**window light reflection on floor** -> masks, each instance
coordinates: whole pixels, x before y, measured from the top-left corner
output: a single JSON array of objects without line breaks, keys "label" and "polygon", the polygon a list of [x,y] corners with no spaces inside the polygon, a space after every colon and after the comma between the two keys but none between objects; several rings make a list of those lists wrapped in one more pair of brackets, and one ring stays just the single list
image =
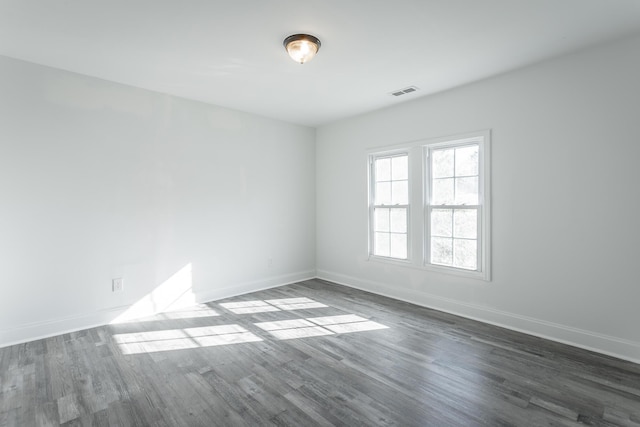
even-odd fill
[{"label": "window light reflection on floor", "polygon": [[236,302],[220,303],[221,306],[235,314],[248,314],[265,312],[278,311],[282,310],[285,311],[329,307],[324,304],[311,299],[302,297],[303,298],[290,298],[284,299],[262,300],[244,301]]},{"label": "window light reflection on floor", "polygon": [[288,311],[289,310],[296,310],[303,309],[320,308],[329,307],[326,305],[321,303],[305,297],[295,298],[280,299],[266,300],[266,302],[275,306],[282,310]]},{"label": "window light reflection on floor", "polygon": [[343,315],[280,321],[255,323],[255,325],[268,332],[275,337],[282,340],[299,338],[357,332],[369,331],[383,329],[388,329],[388,327],[379,323],[371,321],[356,315],[351,314],[349,315]]},{"label": "window light reflection on floor", "polygon": [[[227,324],[225,325],[209,326],[129,333],[113,334],[114,339],[123,354],[127,355],[189,349],[264,341],[263,339],[238,324]],[[304,318],[252,323],[278,340],[284,340],[388,329],[386,326],[354,314]],[[286,298],[284,299],[256,300],[220,303],[219,306],[235,314],[288,311],[303,309],[330,307],[309,298]],[[204,303],[191,307],[166,312],[147,318],[151,320],[178,320],[191,318],[221,316],[218,312]]]},{"label": "window light reflection on floor", "polygon": [[330,330],[335,333],[346,333],[368,331],[389,328],[386,326],[369,320],[356,315],[351,314],[349,315],[343,315],[313,318],[307,319]]},{"label": "window light reflection on floor", "polygon": [[328,335],[332,335],[332,332],[303,319],[294,319],[291,320],[255,323],[257,326],[279,339],[289,339]]},{"label": "window light reflection on floor", "polygon": [[279,311],[279,309],[265,302],[266,301],[257,300],[255,301],[247,301],[224,303],[220,303],[220,307],[221,306],[235,314],[246,314],[266,312],[275,311]]},{"label": "window light reflection on floor", "polygon": [[119,334],[113,336],[123,354],[135,354],[188,349],[262,341],[263,340],[241,326],[234,324],[180,329]]}]

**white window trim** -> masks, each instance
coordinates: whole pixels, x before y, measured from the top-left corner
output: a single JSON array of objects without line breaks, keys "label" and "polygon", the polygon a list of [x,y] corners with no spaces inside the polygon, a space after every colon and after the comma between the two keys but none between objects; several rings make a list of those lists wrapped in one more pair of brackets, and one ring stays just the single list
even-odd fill
[{"label": "white window trim", "polygon": [[[487,281],[491,280],[491,136],[490,129],[473,132],[417,141],[409,143],[367,150],[368,169],[368,224],[367,260],[427,271],[449,274],[462,277]],[[467,143],[476,142],[480,145],[479,170],[479,188],[481,205],[479,223],[480,256],[478,261],[479,271],[474,271],[428,263],[429,249],[429,234],[428,211],[429,192],[428,185],[429,163],[426,150],[440,146],[463,145]],[[408,252],[407,260],[373,255],[373,226],[372,181],[373,177],[371,167],[373,158],[407,152],[409,156],[409,201],[407,225]],[[418,199],[413,189],[416,182],[420,182],[420,188],[414,188],[422,193],[422,207],[419,206]],[[420,166],[416,164],[417,160],[411,159],[419,155]]]},{"label": "white window trim", "polygon": [[[423,263],[425,269],[467,277],[491,281],[490,266],[491,233],[490,192],[490,130],[482,131],[427,140],[422,143],[423,153],[423,174],[422,178],[423,188],[423,218],[424,224],[423,247]],[[430,231],[429,211],[431,207],[429,203],[430,197],[430,162],[428,156],[429,151],[437,148],[463,146],[470,144],[478,144],[480,148],[479,153],[479,204],[472,206],[477,208],[479,216],[478,225],[479,254],[478,261],[478,270],[467,270],[460,268],[439,265],[430,263],[430,241],[429,237]]]},{"label": "white window trim", "polygon": [[[369,150],[368,157],[368,242],[368,260],[380,260],[386,262],[396,263],[402,265],[406,265],[411,263],[413,258],[412,253],[412,241],[413,243],[411,222],[413,206],[411,194],[412,190],[412,172],[410,148],[404,146],[396,148],[389,148],[381,150]],[[407,212],[407,259],[402,259],[389,256],[374,255],[374,213],[375,203],[374,194],[375,182],[374,163],[376,158],[399,156],[402,155],[407,155],[409,163],[408,168],[408,189],[409,195],[407,204],[398,207],[405,207]],[[395,207],[390,204],[390,208]]]}]

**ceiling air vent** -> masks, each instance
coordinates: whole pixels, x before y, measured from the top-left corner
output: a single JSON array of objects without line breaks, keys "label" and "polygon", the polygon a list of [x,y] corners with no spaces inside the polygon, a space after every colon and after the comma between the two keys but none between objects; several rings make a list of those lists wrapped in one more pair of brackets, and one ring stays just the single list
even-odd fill
[{"label": "ceiling air vent", "polygon": [[399,96],[414,92],[418,90],[418,88],[414,86],[410,86],[408,87],[391,92],[391,95],[396,96],[396,97]]}]

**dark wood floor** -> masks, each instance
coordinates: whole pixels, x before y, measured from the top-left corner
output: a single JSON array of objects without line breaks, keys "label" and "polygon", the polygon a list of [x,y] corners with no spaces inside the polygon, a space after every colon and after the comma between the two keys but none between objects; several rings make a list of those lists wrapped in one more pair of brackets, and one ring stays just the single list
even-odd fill
[{"label": "dark wood floor", "polygon": [[0,426],[94,425],[99,426],[252,426],[275,425],[308,426],[378,426],[560,425],[640,426],[640,365],[631,363],[317,280],[241,296],[136,322],[101,327],[0,349]]}]

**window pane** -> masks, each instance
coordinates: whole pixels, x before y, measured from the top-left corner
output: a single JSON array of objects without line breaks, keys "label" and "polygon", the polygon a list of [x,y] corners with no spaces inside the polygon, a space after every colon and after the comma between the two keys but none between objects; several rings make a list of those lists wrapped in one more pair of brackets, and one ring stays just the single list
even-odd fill
[{"label": "window pane", "polygon": [[435,150],[431,152],[432,162],[432,174],[433,178],[452,177],[454,176],[454,149],[447,149],[445,150]]},{"label": "window pane", "polygon": [[477,240],[462,240],[454,239],[454,266],[461,268],[475,270],[477,269]]},{"label": "window pane", "polygon": [[399,156],[392,158],[392,169],[391,167],[392,175],[391,173],[392,180],[408,180],[408,156]]},{"label": "window pane", "polygon": [[455,200],[456,204],[461,204],[474,205],[478,204],[478,177],[472,177],[468,178],[455,178],[455,193],[456,195]]},{"label": "window pane", "polygon": [[373,255],[403,259],[407,259],[408,249],[408,209],[396,205],[409,205],[409,154],[404,154],[387,156],[374,159],[373,170],[375,174],[372,193],[374,209],[371,227],[373,232],[372,247],[371,251]]},{"label": "window pane", "polygon": [[477,209],[456,209],[454,213],[454,237],[476,239],[477,237]]},{"label": "window pane", "polygon": [[381,183],[376,183],[375,194],[375,204],[380,205],[391,205],[391,182],[383,182]]},{"label": "window pane", "polygon": [[408,181],[392,181],[392,197],[391,204],[401,204],[403,205],[408,204]]},{"label": "window pane", "polygon": [[375,181],[391,181],[391,158],[383,158],[375,160]]},{"label": "window pane", "polygon": [[479,147],[476,145],[455,149],[455,176],[471,176],[478,175],[478,159]]},{"label": "window pane", "polygon": [[446,178],[444,179],[433,179],[432,198],[432,204],[436,205],[449,204],[453,204],[454,194],[454,178]]},{"label": "window pane", "polygon": [[374,212],[375,222],[374,227],[374,231],[389,231],[389,208],[375,208]]},{"label": "window pane", "polygon": [[431,236],[452,237],[452,215],[453,211],[450,209],[435,209],[431,211]]},{"label": "window pane", "polygon": [[374,245],[375,249],[374,254],[381,256],[389,256],[390,250],[389,233],[383,233],[375,232],[375,241]]},{"label": "window pane", "polygon": [[390,210],[390,231],[393,232],[406,233],[407,229],[407,212],[405,208],[397,209],[399,208],[395,208]]},{"label": "window pane", "polygon": [[390,256],[395,258],[406,259],[407,257],[407,234],[391,234],[391,242]]},{"label": "window pane", "polygon": [[485,227],[485,215],[484,210],[489,194],[483,183],[485,174],[490,172],[483,170],[482,159],[490,157],[484,136],[478,135],[473,137],[429,142],[423,146],[428,173],[424,175],[423,187],[428,197],[424,206],[427,210],[424,239],[427,253],[424,262],[448,267],[461,271],[483,272],[489,254],[483,253],[485,239],[490,239],[484,233],[489,231]]},{"label": "window pane", "polygon": [[453,257],[453,239],[445,238],[433,237],[431,240],[431,263],[445,265],[452,265]]}]

